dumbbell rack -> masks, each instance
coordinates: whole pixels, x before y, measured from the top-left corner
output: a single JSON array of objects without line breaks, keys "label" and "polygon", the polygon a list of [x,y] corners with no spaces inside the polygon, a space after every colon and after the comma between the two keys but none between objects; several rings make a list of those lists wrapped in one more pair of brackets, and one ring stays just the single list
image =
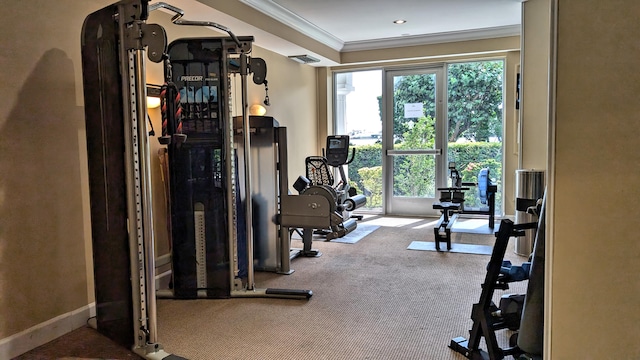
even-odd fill
[{"label": "dumbbell rack", "polygon": [[[495,306],[492,301],[493,296],[496,289],[505,290],[509,288],[508,282],[521,281],[504,272],[503,261],[509,239],[513,236],[524,236],[524,229],[537,228],[537,223],[515,224],[510,219],[502,219],[496,239],[491,258],[487,267],[487,272],[480,297],[479,302],[473,305],[471,317],[473,324],[469,338],[457,337],[451,340],[449,347],[455,351],[462,354],[469,359],[476,360],[498,360],[510,355],[517,355],[522,351],[516,346],[501,349],[496,338],[495,331],[507,328],[507,324],[498,317],[494,316]],[[481,337],[485,339],[487,351],[480,349]]]}]

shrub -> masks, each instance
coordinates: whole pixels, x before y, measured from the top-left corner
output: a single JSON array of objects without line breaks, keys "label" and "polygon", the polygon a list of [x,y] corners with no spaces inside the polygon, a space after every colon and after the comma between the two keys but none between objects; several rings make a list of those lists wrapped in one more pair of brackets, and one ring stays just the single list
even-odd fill
[{"label": "shrub", "polygon": [[[498,212],[501,203],[502,155],[502,144],[498,142],[471,142],[467,143],[448,143],[448,157],[450,161],[455,161],[456,166],[462,177],[464,182],[477,182],[477,176],[480,169],[485,167],[489,168],[492,181],[498,186],[498,192],[496,196],[496,207]],[[348,174],[353,186],[362,191],[367,197],[367,208],[382,207],[382,146],[379,142],[375,144],[357,146],[354,160],[348,167]],[[413,157],[402,156],[394,158],[397,183],[393,193],[406,194],[413,196],[434,196],[433,181],[433,173],[429,173],[428,169],[433,169],[433,157],[427,156]],[[465,196],[467,206],[481,206],[477,197],[477,189],[471,188]]]}]

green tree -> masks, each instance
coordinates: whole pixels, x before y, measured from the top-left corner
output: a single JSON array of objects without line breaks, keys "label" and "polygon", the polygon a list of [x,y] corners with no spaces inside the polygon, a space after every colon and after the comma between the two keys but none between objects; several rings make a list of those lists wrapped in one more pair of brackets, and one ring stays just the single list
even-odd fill
[{"label": "green tree", "polygon": [[502,90],[503,76],[503,61],[481,61],[476,62],[452,64],[448,66],[448,109],[449,141],[453,142],[462,137],[478,141],[488,141],[490,137],[502,138],[502,118],[503,94]]},{"label": "green tree", "polygon": [[394,97],[393,110],[394,134],[397,140],[401,141],[405,133],[410,130],[410,124],[415,122],[416,118],[405,118],[405,105],[412,103],[419,103],[423,104],[423,115],[435,118],[436,114],[435,93],[435,74],[420,74],[416,75],[398,76],[394,78]]},{"label": "green tree", "polygon": [[359,176],[362,180],[362,186],[364,190],[362,192],[367,198],[366,208],[376,208],[382,206],[382,166],[374,166],[372,167],[363,167],[358,169]]},{"label": "green tree", "polygon": [[[435,161],[433,156],[427,155],[412,155],[410,156],[400,156],[394,157],[394,195],[398,196],[421,197],[432,197],[435,193]],[[435,119],[430,116],[419,118],[417,122],[410,127],[408,131],[403,134],[404,141],[396,149],[433,149],[435,145]]]},{"label": "green tree", "polygon": [[[488,141],[490,137],[502,138],[503,76],[503,61],[480,61],[473,62],[450,64],[448,68],[447,79],[448,99],[448,141],[454,142],[461,137],[477,141]],[[415,122],[416,118],[405,118],[404,108],[406,103],[423,103],[424,116],[436,117],[435,80],[435,74],[420,74],[394,77],[394,98],[393,109],[394,133],[397,141],[402,141],[403,134],[408,131],[411,122]]]}]

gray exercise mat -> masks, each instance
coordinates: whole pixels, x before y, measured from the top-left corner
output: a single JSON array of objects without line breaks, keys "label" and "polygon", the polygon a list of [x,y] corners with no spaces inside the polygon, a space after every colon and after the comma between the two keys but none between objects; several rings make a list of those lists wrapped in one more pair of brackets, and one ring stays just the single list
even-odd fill
[{"label": "gray exercise mat", "polygon": [[453,224],[451,231],[457,233],[487,234],[493,234],[499,230],[500,221],[495,221],[494,227],[493,229],[489,228],[488,219],[462,219],[458,218]]},{"label": "gray exercise mat", "polygon": [[[491,255],[493,250],[493,246],[485,245],[467,244],[461,243],[452,243],[452,250],[447,250],[446,242],[440,242],[440,246],[441,252],[461,253],[474,254],[487,255]],[[412,241],[410,245],[406,248],[409,250],[434,251],[437,251],[434,242]]]},{"label": "gray exercise mat", "polygon": [[354,244],[356,243],[380,227],[381,226],[368,224],[358,223],[357,228],[348,234],[340,238],[332,239],[331,242],[343,243]]},{"label": "gray exercise mat", "polygon": [[[380,227],[379,225],[366,224],[362,223],[358,223],[357,228],[350,233],[340,238],[333,239],[329,242],[341,243],[354,244],[356,243]],[[313,241],[325,241],[325,237],[320,235],[314,234],[312,240]],[[292,240],[302,240],[300,233],[294,232],[291,237]]]}]

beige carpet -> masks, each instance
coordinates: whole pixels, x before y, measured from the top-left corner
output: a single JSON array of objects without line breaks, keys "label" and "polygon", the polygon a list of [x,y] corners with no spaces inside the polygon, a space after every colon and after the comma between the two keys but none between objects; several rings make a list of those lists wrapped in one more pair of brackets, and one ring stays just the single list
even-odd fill
[{"label": "beige carpet", "polygon": [[[465,359],[462,355],[455,353],[447,347],[452,337],[467,336],[471,325],[470,316],[472,304],[478,300],[489,256],[405,250],[412,241],[433,241],[433,230],[425,219],[406,222],[400,221],[398,226],[383,226],[355,244],[314,242],[314,246],[324,253],[320,258],[301,258],[293,261],[294,274],[286,276],[259,272],[256,277],[256,287],[311,289],[315,293],[309,301],[266,299],[197,300],[187,301],[161,300],[158,305],[159,339],[167,351],[191,359],[445,359]],[[494,236],[455,233],[451,239],[455,242],[492,244]],[[507,254],[516,264],[525,260],[513,254],[513,243]],[[523,292],[526,284],[522,283],[513,288],[510,292]],[[506,342],[506,335],[500,338]]]},{"label": "beige carpet", "polygon": [[[478,301],[489,256],[483,255],[406,250],[411,241],[433,241],[433,219],[374,218],[366,222],[381,227],[355,244],[313,242],[324,255],[318,258],[299,258],[292,262],[294,273],[288,276],[269,273],[256,273],[256,287],[311,289],[315,293],[309,301],[270,299],[179,300],[158,300],[158,321],[159,341],[168,352],[193,360],[292,359],[448,360],[466,359],[447,347],[452,337],[467,336],[472,324],[469,318],[472,304]],[[104,359],[135,359],[135,355],[115,344],[91,328],[86,327],[77,330],[17,358],[21,360],[79,358]],[[490,235],[453,233],[453,243],[492,244],[495,238]],[[512,239],[506,258],[518,264],[527,259],[514,255]],[[526,283],[518,283],[508,293],[523,293]],[[509,334],[498,332],[500,341],[505,345]],[[495,302],[505,292],[497,291]]]},{"label": "beige carpet", "polygon": [[140,360],[141,358],[132,352],[120,346],[90,327],[86,326],[73,331],[33,350],[15,358],[12,360],[85,360],[112,359],[117,360]]}]

